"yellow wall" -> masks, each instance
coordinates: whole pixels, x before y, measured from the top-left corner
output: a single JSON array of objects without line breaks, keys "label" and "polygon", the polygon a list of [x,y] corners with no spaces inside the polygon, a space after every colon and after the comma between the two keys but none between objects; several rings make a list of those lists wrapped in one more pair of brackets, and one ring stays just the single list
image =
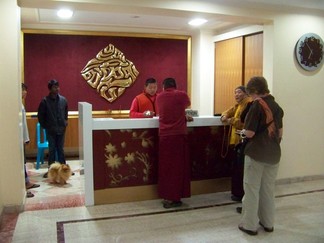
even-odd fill
[{"label": "yellow wall", "polygon": [[20,112],[21,108],[20,71],[21,73],[19,60],[20,52],[20,12],[15,1],[9,0],[2,0],[0,3],[1,14],[0,15],[0,27],[1,31],[0,46],[0,75],[1,79],[0,100],[0,135],[1,133],[0,145],[0,211],[2,211],[4,206],[21,206],[25,197],[24,181],[21,140],[21,125]]}]

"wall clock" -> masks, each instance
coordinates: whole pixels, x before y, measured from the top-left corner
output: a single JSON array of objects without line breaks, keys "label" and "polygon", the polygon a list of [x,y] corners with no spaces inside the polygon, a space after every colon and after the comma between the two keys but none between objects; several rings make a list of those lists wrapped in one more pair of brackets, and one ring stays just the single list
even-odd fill
[{"label": "wall clock", "polygon": [[302,35],[298,41],[297,41],[295,49],[295,53],[296,59],[299,65],[305,70],[309,71],[313,71],[319,68],[320,68],[323,63],[323,47],[324,43],[320,36],[316,34],[312,33],[308,33],[303,35]]}]

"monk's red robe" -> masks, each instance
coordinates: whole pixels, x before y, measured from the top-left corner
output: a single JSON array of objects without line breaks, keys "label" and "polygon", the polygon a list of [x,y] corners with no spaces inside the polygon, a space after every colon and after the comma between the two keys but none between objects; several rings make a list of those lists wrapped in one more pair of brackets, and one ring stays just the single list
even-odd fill
[{"label": "monk's red robe", "polygon": [[158,184],[158,192],[160,197],[166,200],[175,201],[179,201],[184,197],[190,197],[190,181],[191,168],[188,154],[187,131],[185,112],[185,109],[191,104],[188,95],[184,92],[171,88],[165,90],[157,96],[156,104],[159,111],[159,161]]}]

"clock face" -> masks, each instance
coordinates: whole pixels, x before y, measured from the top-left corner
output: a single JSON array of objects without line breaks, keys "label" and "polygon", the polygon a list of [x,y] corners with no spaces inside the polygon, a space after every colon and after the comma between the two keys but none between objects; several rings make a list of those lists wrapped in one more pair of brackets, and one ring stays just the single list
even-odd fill
[{"label": "clock face", "polygon": [[317,35],[313,33],[307,33],[309,34],[304,34],[298,41],[295,48],[295,53],[297,61],[302,68],[308,71],[312,71],[317,69],[320,68],[323,63],[323,45],[324,45],[323,41],[320,36]]}]

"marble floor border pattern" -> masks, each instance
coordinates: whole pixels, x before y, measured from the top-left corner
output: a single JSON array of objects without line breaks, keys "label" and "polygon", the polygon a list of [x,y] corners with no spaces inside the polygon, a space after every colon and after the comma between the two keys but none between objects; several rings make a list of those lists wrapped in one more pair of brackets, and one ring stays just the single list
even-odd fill
[{"label": "marble floor border pattern", "polygon": [[[182,208],[175,208],[175,209],[151,212],[142,213],[134,214],[130,214],[114,216],[95,218],[82,219],[78,220],[74,220],[60,221],[56,222],[57,230],[56,229],[57,235],[57,242],[60,243],[65,243],[65,237],[64,226],[67,225],[76,223],[89,222],[97,221],[110,220],[122,219],[140,217],[153,215],[157,215],[174,213],[188,211],[204,209],[218,207],[222,207],[235,204],[240,204],[237,202],[226,202],[222,203],[218,203],[209,205],[197,206],[188,207]],[[289,197],[308,194],[316,193],[320,192],[324,192],[324,189],[318,189],[316,190],[310,190],[301,192],[284,194],[278,195],[274,198],[280,198]]]}]

